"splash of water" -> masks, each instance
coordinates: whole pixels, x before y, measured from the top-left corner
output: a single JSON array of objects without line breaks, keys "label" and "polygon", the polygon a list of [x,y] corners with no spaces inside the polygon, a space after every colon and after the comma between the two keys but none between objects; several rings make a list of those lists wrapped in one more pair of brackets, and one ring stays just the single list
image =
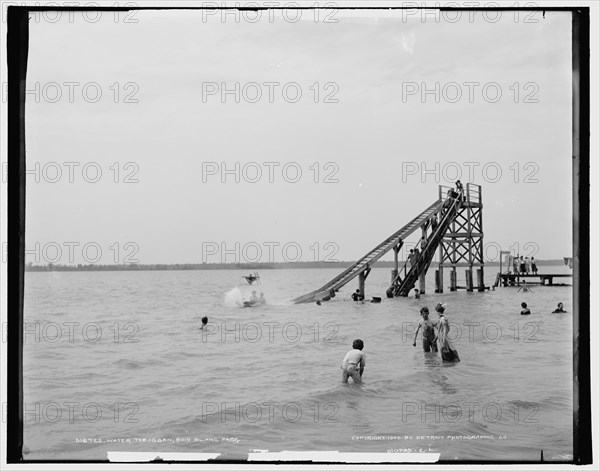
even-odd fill
[{"label": "splash of water", "polygon": [[241,306],[243,302],[243,296],[241,290],[237,287],[235,287],[229,291],[225,294],[224,301],[225,306],[230,307]]}]

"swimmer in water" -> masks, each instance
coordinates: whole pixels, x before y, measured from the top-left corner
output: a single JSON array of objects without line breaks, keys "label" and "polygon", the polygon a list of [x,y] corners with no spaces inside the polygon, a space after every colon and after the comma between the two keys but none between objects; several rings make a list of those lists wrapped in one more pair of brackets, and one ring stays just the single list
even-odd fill
[{"label": "swimmer in water", "polygon": [[204,316],[201,320],[202,324],[202,326],[198,329],[203,330],[206,325],[207,325],[208,321],[208,317]]},{"label": "swimmer in water", "polygon": [[415,287],[414,291],[415,299],[420,299],[420,293],[419,289],[416,289]]},{"label": "swimmer in water", "polygon": [[527,303],[523,302],[521,304],[522,309],[520,314],[523,315],[527,315],[531,314],[531,312],[529,308],[527,307]]},{"label": "swimmer in water", "polygon": [[523,285],[520,287],[519,288],[517,292],[521,292],[519,291],[523,290],[523,292],[527,292],[531,291],[531,288],[529,288],[526,281],[523,281]]},{"label": "swimmer in water", "polygon": [[429,319],[429,311],[427,307],[421,307],[420,313],[422,320],[419,324],[415,333],[413,344],[416,348],[416,341],[418,333],[421,328],[423,329],[422,336],[422,343],[424,352],[438,352],[436,341],[435,329],[436,323]]},{"label": "swimmer in water", "polygon": [[558,308],[551,312],[554,313],[565,313],[568,312],[563,309],[564,307],[562,302],[559,302],[557,306],[557,307]]},{"label": "swimmer in water", "polygon": [[364,371],[366,360],[366,354],[362,352],[364,345],[363,341],[360,339],[353,340],[352,350],[348,351],[342,362],[341,368],[343,371],[342,382],[347,384],[349,376],[353,379],[354,383],[358,384],[362,383],[362,376]]}]

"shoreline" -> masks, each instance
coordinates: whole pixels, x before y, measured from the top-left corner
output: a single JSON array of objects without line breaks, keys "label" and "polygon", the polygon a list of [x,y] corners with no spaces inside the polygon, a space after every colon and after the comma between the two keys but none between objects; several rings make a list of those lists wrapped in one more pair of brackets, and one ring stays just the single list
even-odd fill
[{"label": "shoreline", "polygon": [[[326,269],[330,268],[345,269],[352,265],[354,261],[333,261],[329,262],[286,262],[270,263],[266,262],[256,263],[198,263],[176,264],[115,264],[107,265],[103,264],[71,265],[25,265],[25,272],[88,271],[134,271],[205,270],[251,270],[255,271],[262,270],[293,269]],[[564,259],[552,259],[548,260],[536,260],[537,266],[549,266],[564,265]],[[377,261],[372,268],[394,268],[394,261]],[[487,262],[484,267],[499,267],[499,262]],[[404,260],[399,263],[404,264]]]}]

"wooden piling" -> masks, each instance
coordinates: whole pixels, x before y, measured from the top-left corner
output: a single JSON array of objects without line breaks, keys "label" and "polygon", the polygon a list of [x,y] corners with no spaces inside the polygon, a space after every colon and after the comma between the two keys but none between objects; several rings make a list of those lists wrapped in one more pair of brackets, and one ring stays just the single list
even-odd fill
[{"label": "wooden piling", "polygon": [[360,294],[364,296],[366,296],[365,293],[365,278],[366,280],[365,272],[363,271],[359,273],[359,286]]},{"label": "wooden piling", "polygon": [[441,266],[439,269],[435,271],[435,292],[438,293],[443,293],[443,269]]},{"label": "wooden piling", "polygon": [[472,292],[473,290],[473,275],[472,268],[468,268],[470,269],[465,270],[466,288],[467,292]]},{"label": "wooden piling", "polygon": [[481,292],[485,290],[484,276],[484,272],[483,267],[478,269],[477,270],[477,279],[478,291]]},{"label": "wooden piling", "polygon": [[456,291],[457,289],[457,281],[456,270],[457,269],[453,268],[450,273],[450,291]]}]

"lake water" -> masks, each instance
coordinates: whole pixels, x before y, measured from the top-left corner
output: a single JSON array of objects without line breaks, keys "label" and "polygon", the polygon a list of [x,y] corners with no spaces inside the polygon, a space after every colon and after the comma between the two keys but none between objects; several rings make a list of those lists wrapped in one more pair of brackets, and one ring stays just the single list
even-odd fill
[{"label": "lake water", "polygon": [[[318,305],[289,305],[286,301],[317,288],[340,272],[336,269],[262,270],[262,285],[253,288],[244,283],[242,271],[186,271],[26,273],[24,369],[25,433],[26,459],[106,459],[108,451],[221,453],[229,459],[245,458],[250,450],[337,450],[345,452],[433,451],[446,460],[538,460],[543,449],[545,460],[571,460],[573,430],[572,287],[536,287],[526,294],[513,287],[478,293],[460,292],[424,295],[421,299],[385,297],[391,269],[373,269],[366,283],[367,296],[383,296],[381,304],[353,303],[348,296],[357,286],[356,280],[342,289],[332,301]],[[453,341],[462,361],[445,365],[438,354],[423,353],[419,338],[416,348],[411,345],[421,306],[428,305],[435,320],[434,304],[446,301]],[[367,362],[363,385],[341,384],[340,362],[356,337],[364,340]],[[236,304],[254,288],[265,293],[268,305],[243,309]],[[571,273],[567,266],[541,267],[540,273]],[[521,300],[528,302],[532,315],[519,316]],[[560,300],[564,303],[567,314],[550,314]],[[496,269],[487,267],[486,284],[493,284]],[[199,331],[202,316],[209,316],[207,331]],[[429,294],[434,292],[432,269],[427,281]],[[462,270],[458,284],[465,284]]]}]

